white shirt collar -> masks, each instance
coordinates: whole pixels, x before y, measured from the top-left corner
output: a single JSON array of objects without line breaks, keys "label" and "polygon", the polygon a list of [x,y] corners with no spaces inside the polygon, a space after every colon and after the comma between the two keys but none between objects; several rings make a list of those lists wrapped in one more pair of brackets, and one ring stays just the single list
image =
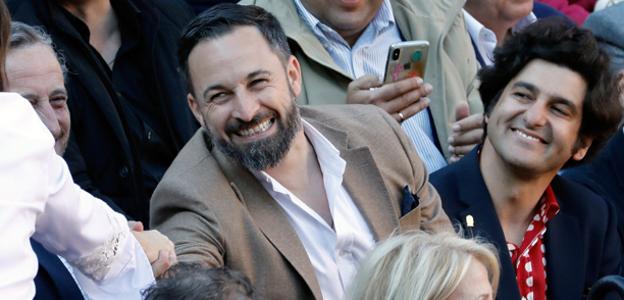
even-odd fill
[{"label": "white shirt collar", "polygon": [[[486,64],[491,64],[493,61],[493,52],[498,42],[495,33],[485,26],[464,9],[463,12],[467,29],[468,32],[472,40],[478,47],[478,52],[482,55],[482,59],[486,60]],[[515,33],[533,23],[537,21],[537,18],[532,11],[530,14],[520,20],[512,29],[512,33]]]}]

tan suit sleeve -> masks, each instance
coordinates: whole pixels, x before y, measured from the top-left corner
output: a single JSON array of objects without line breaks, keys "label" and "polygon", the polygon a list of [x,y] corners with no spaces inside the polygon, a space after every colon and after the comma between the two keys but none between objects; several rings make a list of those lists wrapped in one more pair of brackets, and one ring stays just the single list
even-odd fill
[{"label": "tan suit sleeve", "polygon": [[224,266],[223,256],[225,252],[218,222],[211,209],[201,201],[197,191],[185,186],[185,184],[178,182],[170,176],[167,180],[163,180],[154,193],[151,202],[151,227],[159,230],[174,242],[178,261],[199,263],[214,267]]}]

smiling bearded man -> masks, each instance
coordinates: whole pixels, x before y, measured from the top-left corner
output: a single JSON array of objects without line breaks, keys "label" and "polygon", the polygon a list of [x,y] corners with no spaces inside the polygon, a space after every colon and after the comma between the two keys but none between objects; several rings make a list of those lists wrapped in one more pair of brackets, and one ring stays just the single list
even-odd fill
[{"label": "smiling bearded man", "polygon": [[461,223],[471,232],[478,234],[497,245],[502,266],[501,279],[497,294],[499,299],[580,299],[596,280],[605,275],[618,274],[620,269],[620,241],[616,231],[615,211],[606,201],[583,187],[561,178],[557,174],[562,167],[578,163],[595,153],[616,128],[621,116],[621,110],[614,87],[614,80],[608,70],[608,56],[598,48],[597,43],[589,31],[577,28],[563,20],[554,19],[537,22],[509,39],[496,51],[494,64],[480,71],[481,84],[480,91],[487,107],[485,115],[486,131],[483,144],[457,163],[432,174],[431,180],[444,200],[444,209],[454,221]]},{"label": "smiling bearded man", "polygon": [[[153,225],[174,240],[179,261],[197,262],[216,267],[226,266],[243,272],[255,286],[259,299],[341,299],[361,259],[373,246],[399,226],[432,231],[451,230],[450,222],[442,210],[439,196],[427,181],[427,173],[412,144],[397,122],[384,111],[373,106],[297,107],[294,99],[302,93],[299,61],[291,55],[284,33],[275,18],[260,7],[230,5],[215,6],[189,24],[181,40],[180,63],[189,81],[188,104],[202,127],[179,154],[157,188],[151,201]],[[398,220],[406,213],[408,222]]]},{"label": "smiling bearded man", "polygon": [[[296,134],[301,128],[301,124],[299,110],[295,102],[295,98],[290,85],[289,88],[293,99],[287,114],[284,118],[279,118],[275,112],[267,112],[258,114],[250,122],[242,122],[239,120],[230,120],[226,126],[225,131],[228,135],[241,135],[250,136],[254,134],[267,129],[275,123],[278,127],[278,131],[275,135],[256,141],[237,145],[222,138],[218,138],[208,132],[212,139],[212,142],[218,146],[222,152],[236,160],[249,169],[258,171],[276,166],[285,155],[290,148],[292,141]],[[203,128],[208,128],[205,124]]]}]

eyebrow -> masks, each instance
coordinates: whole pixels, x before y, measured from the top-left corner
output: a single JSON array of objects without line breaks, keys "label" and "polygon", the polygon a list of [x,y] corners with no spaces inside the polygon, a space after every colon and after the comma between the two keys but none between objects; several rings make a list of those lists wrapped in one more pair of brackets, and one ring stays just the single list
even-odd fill
[{"label": "eyebrow", "polygon": [[[574,102],[566,98],[560,96],[554,95],[550,95],[550,98],[554,100],[555,102],[564,104],[572,109],[575,114],[578,111]],[[524,88],[528,90],[533,93],[538,93],[540,90],[536,86],[532,84],[527,82],[519,81],[520,82],[515,82],[512,87],[514,88],[521,87],[519,88]]]},{"label": "eyebrow", "polygon": [[[246,80],[248,81],[255,77],[259,76],[260,75],[268,75],[272,74],[269,71],[260,69],[261,70],[256,70],[250,73],[246,76]],[[203,99],[206,99],[207,95],[211,90],[220,89],[226,89],[225,85],[220,84],[217,84],[209,86],[203,91],[202,95]]]}]

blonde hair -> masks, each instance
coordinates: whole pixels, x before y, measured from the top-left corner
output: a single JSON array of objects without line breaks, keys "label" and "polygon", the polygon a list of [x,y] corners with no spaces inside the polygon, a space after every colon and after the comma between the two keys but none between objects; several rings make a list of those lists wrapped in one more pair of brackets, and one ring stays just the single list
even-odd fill
[{"label": "blonde hair", "polygon": [[499,263],[494,246],[474,239],[464,239],[452,233],[429,234],[422,232],[408,232],[390,238],[377,246],[362,263],[347,293],[346,299],[359,300],[369,299],[408,300],[416,299],[431,300],[445,300],[452,294],[466,274],[473,258],[482,263],[487,270],[490,283],[495,291],[498,285],[499,275]]}]

